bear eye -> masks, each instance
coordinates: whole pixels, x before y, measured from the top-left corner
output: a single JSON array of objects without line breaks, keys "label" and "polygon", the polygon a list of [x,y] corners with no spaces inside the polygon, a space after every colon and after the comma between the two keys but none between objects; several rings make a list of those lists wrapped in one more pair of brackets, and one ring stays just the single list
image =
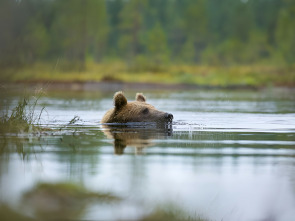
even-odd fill
[{"label": "bear eye", "polygon": [[149,109],[147,108],[146,108],[141,112],[144,114],[148,114],[149,113]]}]

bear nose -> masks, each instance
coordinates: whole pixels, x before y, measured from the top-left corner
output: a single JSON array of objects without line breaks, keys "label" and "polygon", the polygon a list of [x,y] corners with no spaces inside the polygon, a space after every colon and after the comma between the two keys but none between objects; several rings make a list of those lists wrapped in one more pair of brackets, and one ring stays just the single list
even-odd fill
[{"label": "bear nose", "polygon": [[171,120],[173,119],[173,115],[169,113],[166,113],[165,116],[166,119]]}]

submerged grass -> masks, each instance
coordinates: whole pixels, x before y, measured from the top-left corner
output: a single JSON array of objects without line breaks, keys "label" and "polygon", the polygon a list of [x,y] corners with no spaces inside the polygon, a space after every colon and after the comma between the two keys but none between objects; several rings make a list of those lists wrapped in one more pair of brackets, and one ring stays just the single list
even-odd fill
[{"label": "submerged grass", "polygon": [[38,113],[36,113],[36,108],[38,101],[39,100],[41,96],[41,92],[37,92],[35,97],[34,95],[32,100],[28,97],[24,97],[19,100],[18,103],[15,108],[14,108],[10,111],[8,107],[6,109],[2,114],[2,116],[0,116],[0,133],[10,133],[35,132],[45,130],[44,128],[41,128],[40,123],[41,116],[45,108],[46,107],[42,107],[41,111]]}]

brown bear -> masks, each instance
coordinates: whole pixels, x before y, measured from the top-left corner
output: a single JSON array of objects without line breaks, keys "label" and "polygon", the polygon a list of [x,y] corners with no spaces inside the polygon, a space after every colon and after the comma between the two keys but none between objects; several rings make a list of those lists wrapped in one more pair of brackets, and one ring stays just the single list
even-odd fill
[{"label": "brown bear", "polygon": [[153,106],[147,103],[145,96],[141,93],[137,93],[135,98],[136,100],[131,102],[127,102],[127,100],[122,91],[120,91],[115,93],[113,98],[115,107],[107,111],[103,118],[102,117],[101,123],[117,123],[140,122],[146,122],[167,123],[171,123],[173,119],[173,115],[169,113],[163,112],[158,110]]}]

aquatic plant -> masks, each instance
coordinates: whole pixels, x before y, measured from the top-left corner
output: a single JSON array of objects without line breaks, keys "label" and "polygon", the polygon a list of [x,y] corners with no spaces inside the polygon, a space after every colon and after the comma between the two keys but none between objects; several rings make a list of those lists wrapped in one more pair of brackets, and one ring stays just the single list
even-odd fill
[{"label": "aquatic plant", "polygon": [[36,112],[36,108],[38,101],[39,100],[41,96],[41,91],[37,92],[35,96],[33,96],[33,100],[31,101],[30,97],[24,97],[19,100],[17,105],[10,111],[8,107],[0,117],[0,133],[7,133],[12,132],[16,133],[27,132],[34,132],[43,130],[44,129],[40,127],[40,122],[41,116],[45,108],[46,107],[42,107],[39,113]]},{"label": "aquatic plant", "polygon": [[181,221],[179,220],[188,221],[209,221],[208,219],[203,217],[203,216],[195,214],[192,216],[185,211],[178,207],[178,206],[167,203],[169,204],[159,205],[157,206],[155,210],[138,220],[143,221],[147,221],[152,220],[163,221],[167,220],[174,221]]},{"label": "aquatic plant", "polygon": [[89,190],[83,186],[74,183],[68,182],[63,182],[59,183],[40,183],[35,186],[30,190],[23,195],[23,210],[30,210],[34,211],[35,216],[39,219],[46,220],[50,219],[55,220],[62,220],[73,219],[78,220],[86,211],[88,206],[98,203],[104,204],[107,203],[114,203],[119,202],[123,199],[117,196],[107,192],[94,192]]},{"label": "aquatic plant", "polygon": [[25,198],[29,198],[33,196],[36,197],[37,195],[41,197],[45,196],[45,195],[49,197],[49,196],[56,199],[55,200],[64,202],[73,203],[74,200],[80,200],[78,201],[84,200],[89,201],[90,199],[94,200],[98,200],[106,203],[107,202],[115,202],[120,200],[120,198],[110,193],[97,192],[93,192],[88,190],[84,187],[83,186],[68,182],[62,182],[60,183],[38,183],[32,190],[27,192],[24,196]]},{"label": "aquatic plant", "polygon": [[77,116],[75,116],[69,121],[68,125],[70,125],[74,124],[78,121],[81,120],[79,116],[75,115]]}]

